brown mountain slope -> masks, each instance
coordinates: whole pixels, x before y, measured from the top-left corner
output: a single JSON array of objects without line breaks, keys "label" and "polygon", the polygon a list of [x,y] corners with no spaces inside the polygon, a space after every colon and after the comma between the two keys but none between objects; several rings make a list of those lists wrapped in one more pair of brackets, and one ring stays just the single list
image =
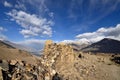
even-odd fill
[{"label": "brown mountain slope", "polygon": [[30,63],[34,63],[35,59],[36,61],[35,57],[26,51],[18,49],[12,46],[1,41],[0,42],[0,59],[4,60],[2,59],[7,60],[22,60],[26,61]]},{"label": "brown mountain slope", "polygon": [[86,47],[81,49],[82,51],[87,52],[93,52],[106,53],[120,53],[120,41],[108,38],[104,38],[103,40],[97,42],[90,45]]},{"label": "brown mountain slope", "polygon": [[[58,73],[57,76],[62,79],[53,79],[54,80],[120,80],[120,66],[116,64],[110,60],[112,54],[91,54],[80,52],[75,52],[72,46],[64,44],[65,43],[58,43],[58,44],[51,42],[53,41],[48,40],[45,45],[44,52],[43,60],[42,63],[45,67],[48,72],[54,74],[56,72]],[[49,78],[53,75],[48,75]],[[48,79],[51,80],[53,80],[52,79]]]}]

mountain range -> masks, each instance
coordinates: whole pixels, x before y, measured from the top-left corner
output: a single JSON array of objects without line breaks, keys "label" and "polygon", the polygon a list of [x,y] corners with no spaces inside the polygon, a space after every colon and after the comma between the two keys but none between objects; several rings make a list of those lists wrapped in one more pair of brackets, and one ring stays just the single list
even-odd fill
[{"label": "mountain range", "polygon": [[[74,43],[70,43],[67,45],[71,45],[74,49],[74,50],[86,52],[91,52],[106,53],[120,53],[120,41],[108,38],[105,38],[95,43],[87,43],[89,42],[85,43],[76,42]],[[5,49],[7,47],[8,48],[12,48],[21,50],[29,52],[33,54],[37,55],[43,52],[41,51],[40,50],[36,52],[36,50],[30,47],[28,47],[18,44],[5,40],[0,40],[0,44],[6,46]]]},{"label": "mountain range", "polygon": [[34,63],[36,61],[35,56],[28,52],[24,50],[18,49],[17,47],[13,46],[10,44],[4,42],[0,40],[0,60],[17,60],[15,59],[20,60],[21,60],[25,61],[29,63]]},{"label": "mountain range", "polygon": [[0,40],[3,42],[12,46],[21,50],[24,50],[32,53],[35,52],[36,52],[36,50],[30,47],[29,47],[15,43],[7,40]]},{"label": "mountain range", "polygon": [[102,39],[102,40],[87,46],[87,47],[82,48],[81,51],[86,52],[93,52],[106,53],[120,53],[120,41],[108,38],[106,38]]}]

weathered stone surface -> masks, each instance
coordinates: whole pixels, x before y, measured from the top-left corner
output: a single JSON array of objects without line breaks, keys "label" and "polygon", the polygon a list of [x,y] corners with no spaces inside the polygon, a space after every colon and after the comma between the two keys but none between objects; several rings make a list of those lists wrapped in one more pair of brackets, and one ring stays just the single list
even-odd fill
[{"label": "weathered stone surface", "polygon": [[[44,78],[43,73],[41,73],[45,70],[39,66],[41,65],[34,65],[23,62],[25,61],[16,60],[4,61],[6,60],[2,61],[4,60],[1,61],[0,74],[0,80],[43,80]],[[6,68],[6,61],[7,63],[7,67],[9,68]]]},{"label": "weathered stone surface", "polygon": [[66,43],[57,43],[59,44],[54,43],[51,41],[46,41],[45,47],[44,50],[44,58],[46,58],[53,62],[54,62],[54,58],[55,59],[59,56],[60,57],[60,61],[63,62],[70,62],[74,61],[74,55],[73,48],[69,45],[64,44]]},{"label": "weathered stone surface", "polygon": [[3,80],[2,69],[0,66],[0,80]]},{"label": "weathered stone surface", "polygon": [[51,40],[46,40],[45,45],[48,45],[53,43],[53,41]]},{"label": "weathered stone surface", "polygon": [[[71,46],[64,43],[53,43],[53,41],[48,41],[47,43],[47,40],[44,48],[44,53],[42,63],[46,69],[50,74],[49,78],[53,80],[56,80],[54,79],[58,78],[58,80],[60,80],[59,77],[56,76],[55,74],[56,74],[59,67],[63,65],[64,65],[64,66],[64,68],[67,64],[71,64],[72,63],[75,61],[75,54],[72,47]],[[50,76],[54,76],[54,78],[52,77]],[[66,64],[65,66],[64,64]]]}]

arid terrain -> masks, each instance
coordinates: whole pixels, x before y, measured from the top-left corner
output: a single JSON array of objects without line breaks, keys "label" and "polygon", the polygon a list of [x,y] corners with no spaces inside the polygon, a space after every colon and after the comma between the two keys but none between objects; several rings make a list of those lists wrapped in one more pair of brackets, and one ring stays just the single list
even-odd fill
[{"label": "arid terrain", "polygon": [[86,52],[78,51],[74,50],[72,46],[64,43],[54,43],[53,41],[49,40],[47,41],[46,41],[44,49],[43,54],[42,56],[35,56],[25,51],[21,50],[15,48],[10,45],[3,42],[0,42],[0,80],[120,80],[120,54],[100,53]]},{"label": "arid terrain", "polygon": [[65,79],[72,80],[119,80],[120,78],[120,65],[116,64],[110,60],[111,56],[112,55],[102,54],[104,55],[99,54],[101,55],[97,54],[97,55],[85,53],[79,53],[82,54],[82,57],[80,58],[77,56],[76,55],[75,62],[67,64],[65,64],[63,68],[63,66],[57,66],[61,73],[62,74],[64,75]]},{"label": "arid terrain", "polygon": [[0,0],[0,80],[120,80],[120,0]]},{"label": "arid terrain", "polygon": [[[54,52],[57,53],[61,52],[60,53],[58,57],[56,57],[55,62],[55,72],[56,70],[59,75],[60,75],[63,80],[119,80],[120,78],[120,65],[115,63],[112,61],[111,60],[111,59],[116,56],[110,57],[114,54],[110,54],[98,53],[97,54],[91,53],[85,53],[81,52],[77,51],[79,52],[72,51],[72,48],[68,45],[63,44],[65,43],[59,43],[61,44],[55,44],[55,45],[53,44],[49,45],[49,48],[47,48],[48,57],[52,57],[53,53],[55,56]],[[60,45],[62,49],[60,51]],[[56,47],[54,46],[56,45]],[[117,56],[119,56],[118,54]]]},{"label": "arid terrain", "polygon": [[23,60],[28,62],[29,63],[30,63],[34,64],[35,62],[34,56],[35,58],[35,56],[30,54],[29,52],[22,50],[19,49],[12,46],[1,41],[0,42],[0,59],[5,60]]}]

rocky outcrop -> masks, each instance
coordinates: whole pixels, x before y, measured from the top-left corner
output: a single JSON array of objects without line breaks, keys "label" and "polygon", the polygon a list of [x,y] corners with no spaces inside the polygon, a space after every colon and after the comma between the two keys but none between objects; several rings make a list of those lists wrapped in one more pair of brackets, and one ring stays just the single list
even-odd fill
[{"label": "rocky outcrop", "polygon": [[47,42],[46,40],[44,51],[44,58],[47,59],[45,58],[50,59],[53,61],[55,60],[52,60],[59,57],[59,61],[62,62],[70,62],[74,61],[74,54],[72,46],[64,44],[65,43],[60,43],[56,44],[58,43],[53,43],[52,41],[48,40]]},{"label": "rocky outcrop", "polygon": [[[88,53],[83,54],[83,52],[78,52],[74,51],[72,46],[62,43],[54,43],[53,41],[49,40],[47,40],[45,44],[44,50],[44,54],[40,57],[39,58],[35,57],[33,57],[37,60],[30,63],[24,60],[15,59],[11,60],[3,60],[5,59],[0,60],[0,80],[118,80],[120,79],[119,74],[120,70],[119,66],[115,66],[112,61],[113,61],[119,64],[120,60],[120,56],[112,55],[111,62],[109,59],[109,55],[107,58],[106,55],[95,55],[90,53],[86,54]],[[102,64],[102,69],[101,67]],[[32,58],[31,60],[33,60]]]},{"label": "rocky outcrop", "polygon": [[35,65],[30,64],[25,62],[26,61],[16,60],[12,60],[8,61],[4,60],[1,60],[0,63],[0,80],[44,80],[45,74],[44,76],[45,69],[43,69],[39,63]]},{"label": "rocky outcrop", "polygon": [[[63,65],[64,64],[69,64],[73,63],[75,59],[75,57],[73,49],[70,45],[67,45],[63,43],[53,43],[53,41],[49,40],[47,40],[45,44],[44,52],[42,64],[47,68],[48,72],[50,72],[51,77],[52,76],[55,76],[57,72],[57,77],[59,73],[60,75],[59,68],[59,67]],[[67,65],[64,65],[65,66]]]},{"label": "rocky outcrop", "polygon": [[29,63],[25,62],[27,61],[16,60],[18,59],[14,60],[8,60],[10,61],[4,60],[0,60],[1,71],[0,75],[1,80],[3,79],[4,80],[57,80],[55,79],[59,80],[62,80],[62,77],[60,72],[58,68],[60,68],[57,66],[62,66],[64,64],[72,64],[70,63],[74,62],[74,53],[73,48],[69,45],[67,45],[63,43],[53,43],[53,41],[49,40],[47,40],[45,44],[44,53],[42,57],[36,62],[38,63],[33,65]]}]

